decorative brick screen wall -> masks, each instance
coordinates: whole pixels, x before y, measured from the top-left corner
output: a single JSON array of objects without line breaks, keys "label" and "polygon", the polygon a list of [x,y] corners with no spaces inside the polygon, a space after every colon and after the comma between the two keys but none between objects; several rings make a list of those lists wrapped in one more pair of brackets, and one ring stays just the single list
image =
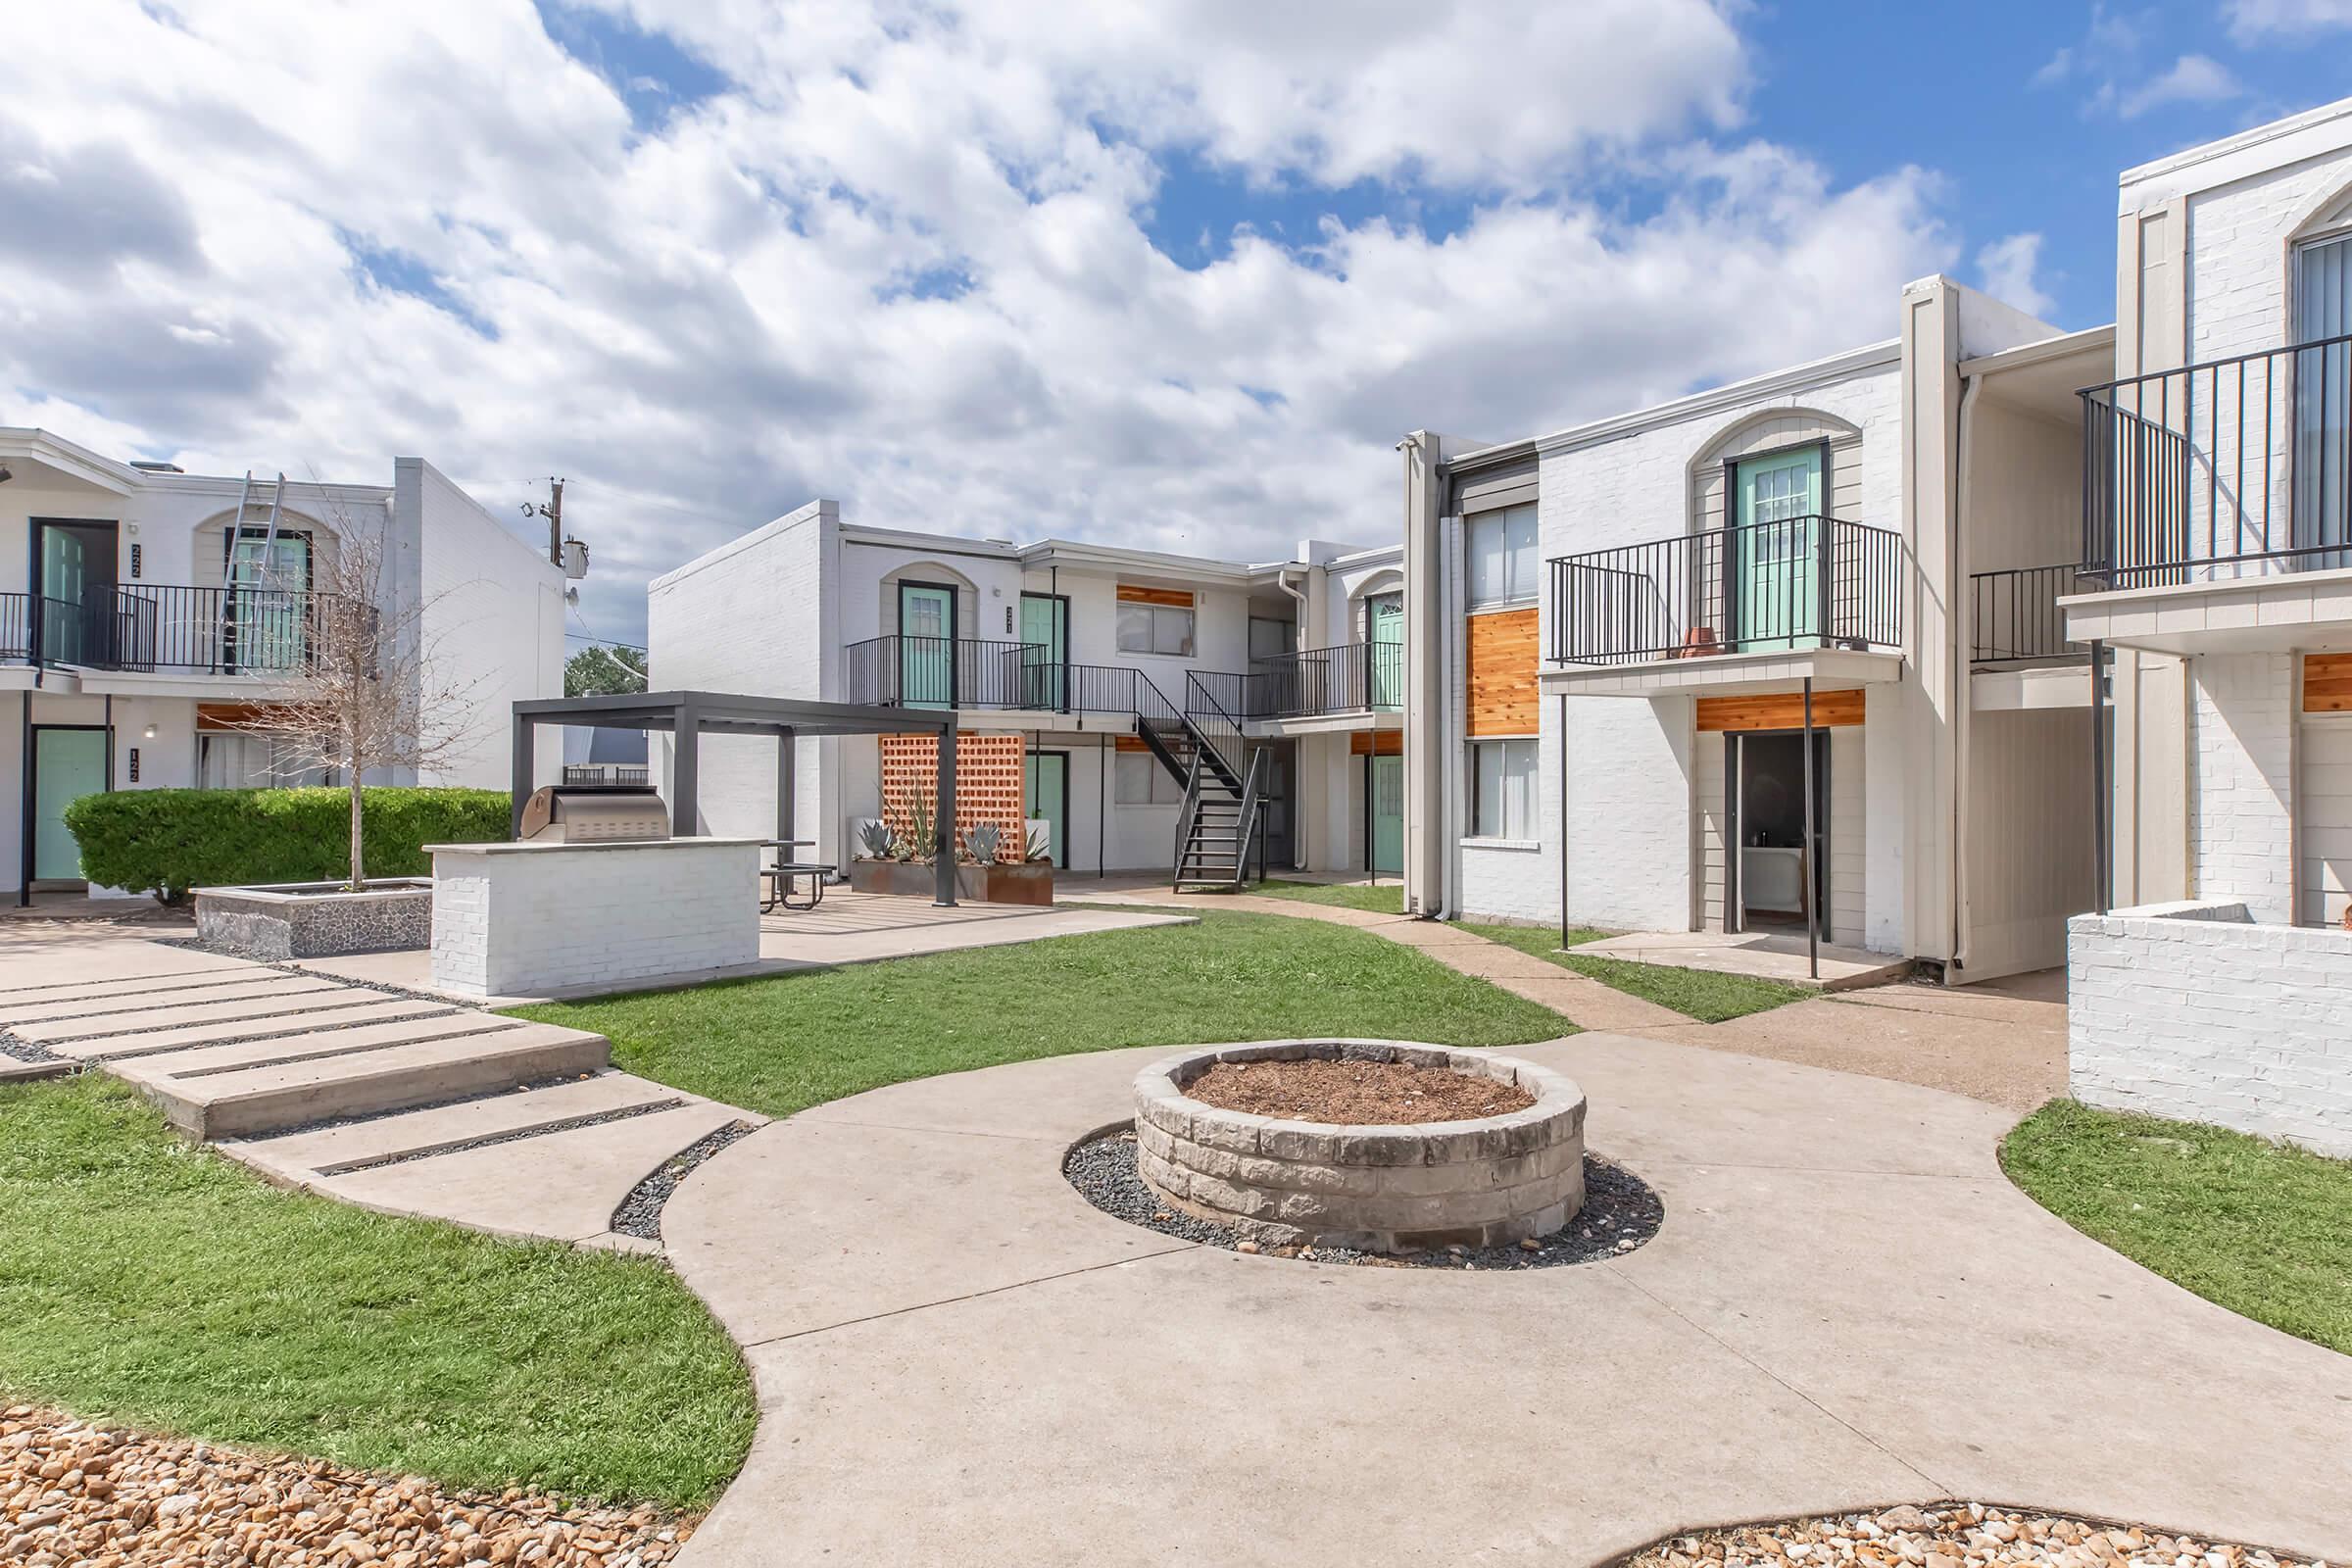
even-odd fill
[{"label": "decorative brick screen wall", "polygon": [[[1002,832],[1002,860],[1020,860],[1025,841],[1025,740],[1020,734],[958,733],[956,750],[956,841],[960,848],[964,831],[982,822],[994,822]],[[937,738],[928,734],[884,735],[879,738],[880,778],[884,819],[902,837],[911,834],[911,805],[919,797],[936,812]]]}]

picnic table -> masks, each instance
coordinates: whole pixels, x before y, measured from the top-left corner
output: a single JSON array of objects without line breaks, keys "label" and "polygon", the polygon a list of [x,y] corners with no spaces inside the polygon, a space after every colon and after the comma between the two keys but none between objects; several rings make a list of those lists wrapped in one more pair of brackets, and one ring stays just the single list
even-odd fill
[{"label": "picnic table", "polygon": [[[795,860],[788,855],[791,850],[814,845],[816,840],[797,838],[772,838],[761,840],[762,848],[778,851],[775,862],[761,867],[763,890],[760,912],[768,913],[780,906],[788,910],[803,911],[813,909],[822,902],[826,879],[835,873],[835,867],[821,862]],[[795,880],[804,877],[809,882],[805,902],[794,902],[793,887]]]}]

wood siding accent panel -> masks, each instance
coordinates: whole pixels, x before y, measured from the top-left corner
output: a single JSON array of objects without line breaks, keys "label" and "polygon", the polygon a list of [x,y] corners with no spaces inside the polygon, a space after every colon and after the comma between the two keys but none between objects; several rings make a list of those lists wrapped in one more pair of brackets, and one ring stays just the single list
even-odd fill
[{"label": "wood siding accent panel", "polygon": [[2302,710],[2306,712],[2352,712],[2352,653],[2308,654],[2304,659]]},{"label": "wood siding accent panel", "polygon": [[1533,608],[1469,616],[1467,622],[1467,732],[1470,736],[1532,735],[1539,730],[1539,611]]},{"label": "wood siding accent panel", "polygon": [[1402,735],[1400,730],[1390,729],[1374,731],[1355,731],[1350,733],[1350,756],[1402,756]]},{"label": "wood siding accent panel", "polygon": [[1113,750],[1118,753],[1148,753],[1152,750],[1147,742],[1138,735],[1119,735],[1114,737]]},{"label": "wood siding accent panel", "polygon": [[[1799,693],[1699,698],[1695,704],[1696,729],[1700,732],[1798,730],[1803,726],[1803,696]],[[1813,720],[1816,728],[1862,724],[1865,716],[1865,691],[1859,688],[1814,692]]]},{"label": "wood siding accent panel", "polygon": [[1116,587],[1117,602],[1145,604],[1168,608],[1195,609],[1196,596],[1193,592],[1155,588],[1122,583]]},{"label": "wood siding accent panel", "polygon": [[207,732],[233,732],[270,725],[278,712],[278,705],[260,703],[234,702],[218,703],[200,702],[196,704],[196,729]]}]

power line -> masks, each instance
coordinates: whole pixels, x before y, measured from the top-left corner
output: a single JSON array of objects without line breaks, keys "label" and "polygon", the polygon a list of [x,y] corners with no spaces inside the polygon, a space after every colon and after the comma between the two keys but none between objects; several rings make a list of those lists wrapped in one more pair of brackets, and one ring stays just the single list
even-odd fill
[{"label": "power line", "polygon": [[591,644],[624,649],[635,652],[644,653],[650,651],[642,645],[629,644],[618,640],[602,638],[586,632],[565,632],[565,640],[586,642]]}]

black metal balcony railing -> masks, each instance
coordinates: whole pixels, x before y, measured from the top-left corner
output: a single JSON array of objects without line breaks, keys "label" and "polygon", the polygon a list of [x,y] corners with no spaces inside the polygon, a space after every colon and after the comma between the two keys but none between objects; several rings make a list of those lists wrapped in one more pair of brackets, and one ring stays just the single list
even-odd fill
[{"label": "black metal balcony railing", "polygon": [[1901,538],[1887,530],[1816,514],[1554,558],[1550,563],[1550,662],[1604,664],[1725,654],[1821,648],[1896,649],[1901,645],[1904,559]]},{"label": "black metal balcony railing", "polygon": [[2063,613],[2057,607],[2058,598],[2089,589],[2082,580],[2082,566],[2073,564],[1976,572],[1970,579],[1972,662],[1998,662],[2086,656],[2086,649],[2066,639]]},{"label": "black metal balcony railing", "polygon": [[1374,642],[1316,649],[1255,662],[1250,677],[1247,716],[1276,718],[1330,715],[1363,711],[1399,711],[1403,687],[1403,644],[1395,642]]},{"label": "black metal balcony railing", "polygon": [[845,673],[852,701],[889,706],[958,708],[1054,707],[1054,674],[1045,646],[1016,642],[895,634],[851,644],[845,650]]},{"label": "black metal balcony railing", "polygon": [[565,763],[562,770],[562,781],[566,787],[642,787],[650,783],[650,771],[648,763]]},{"label": "black metal balcony railing", "polygon": [[103,669],[270,675],[306,669],[319,642],[319,617],[334,602],[330,596],[300,590],[126,584],[93,587],[77,601],[28,594],[0,594],[0,660]]},{"label": "black metal balcony railing", "polygon": [[2352,333],[2124,378],[2083,390],[2083,572],[2093,587],[2127,588],[2352,565]]}]

